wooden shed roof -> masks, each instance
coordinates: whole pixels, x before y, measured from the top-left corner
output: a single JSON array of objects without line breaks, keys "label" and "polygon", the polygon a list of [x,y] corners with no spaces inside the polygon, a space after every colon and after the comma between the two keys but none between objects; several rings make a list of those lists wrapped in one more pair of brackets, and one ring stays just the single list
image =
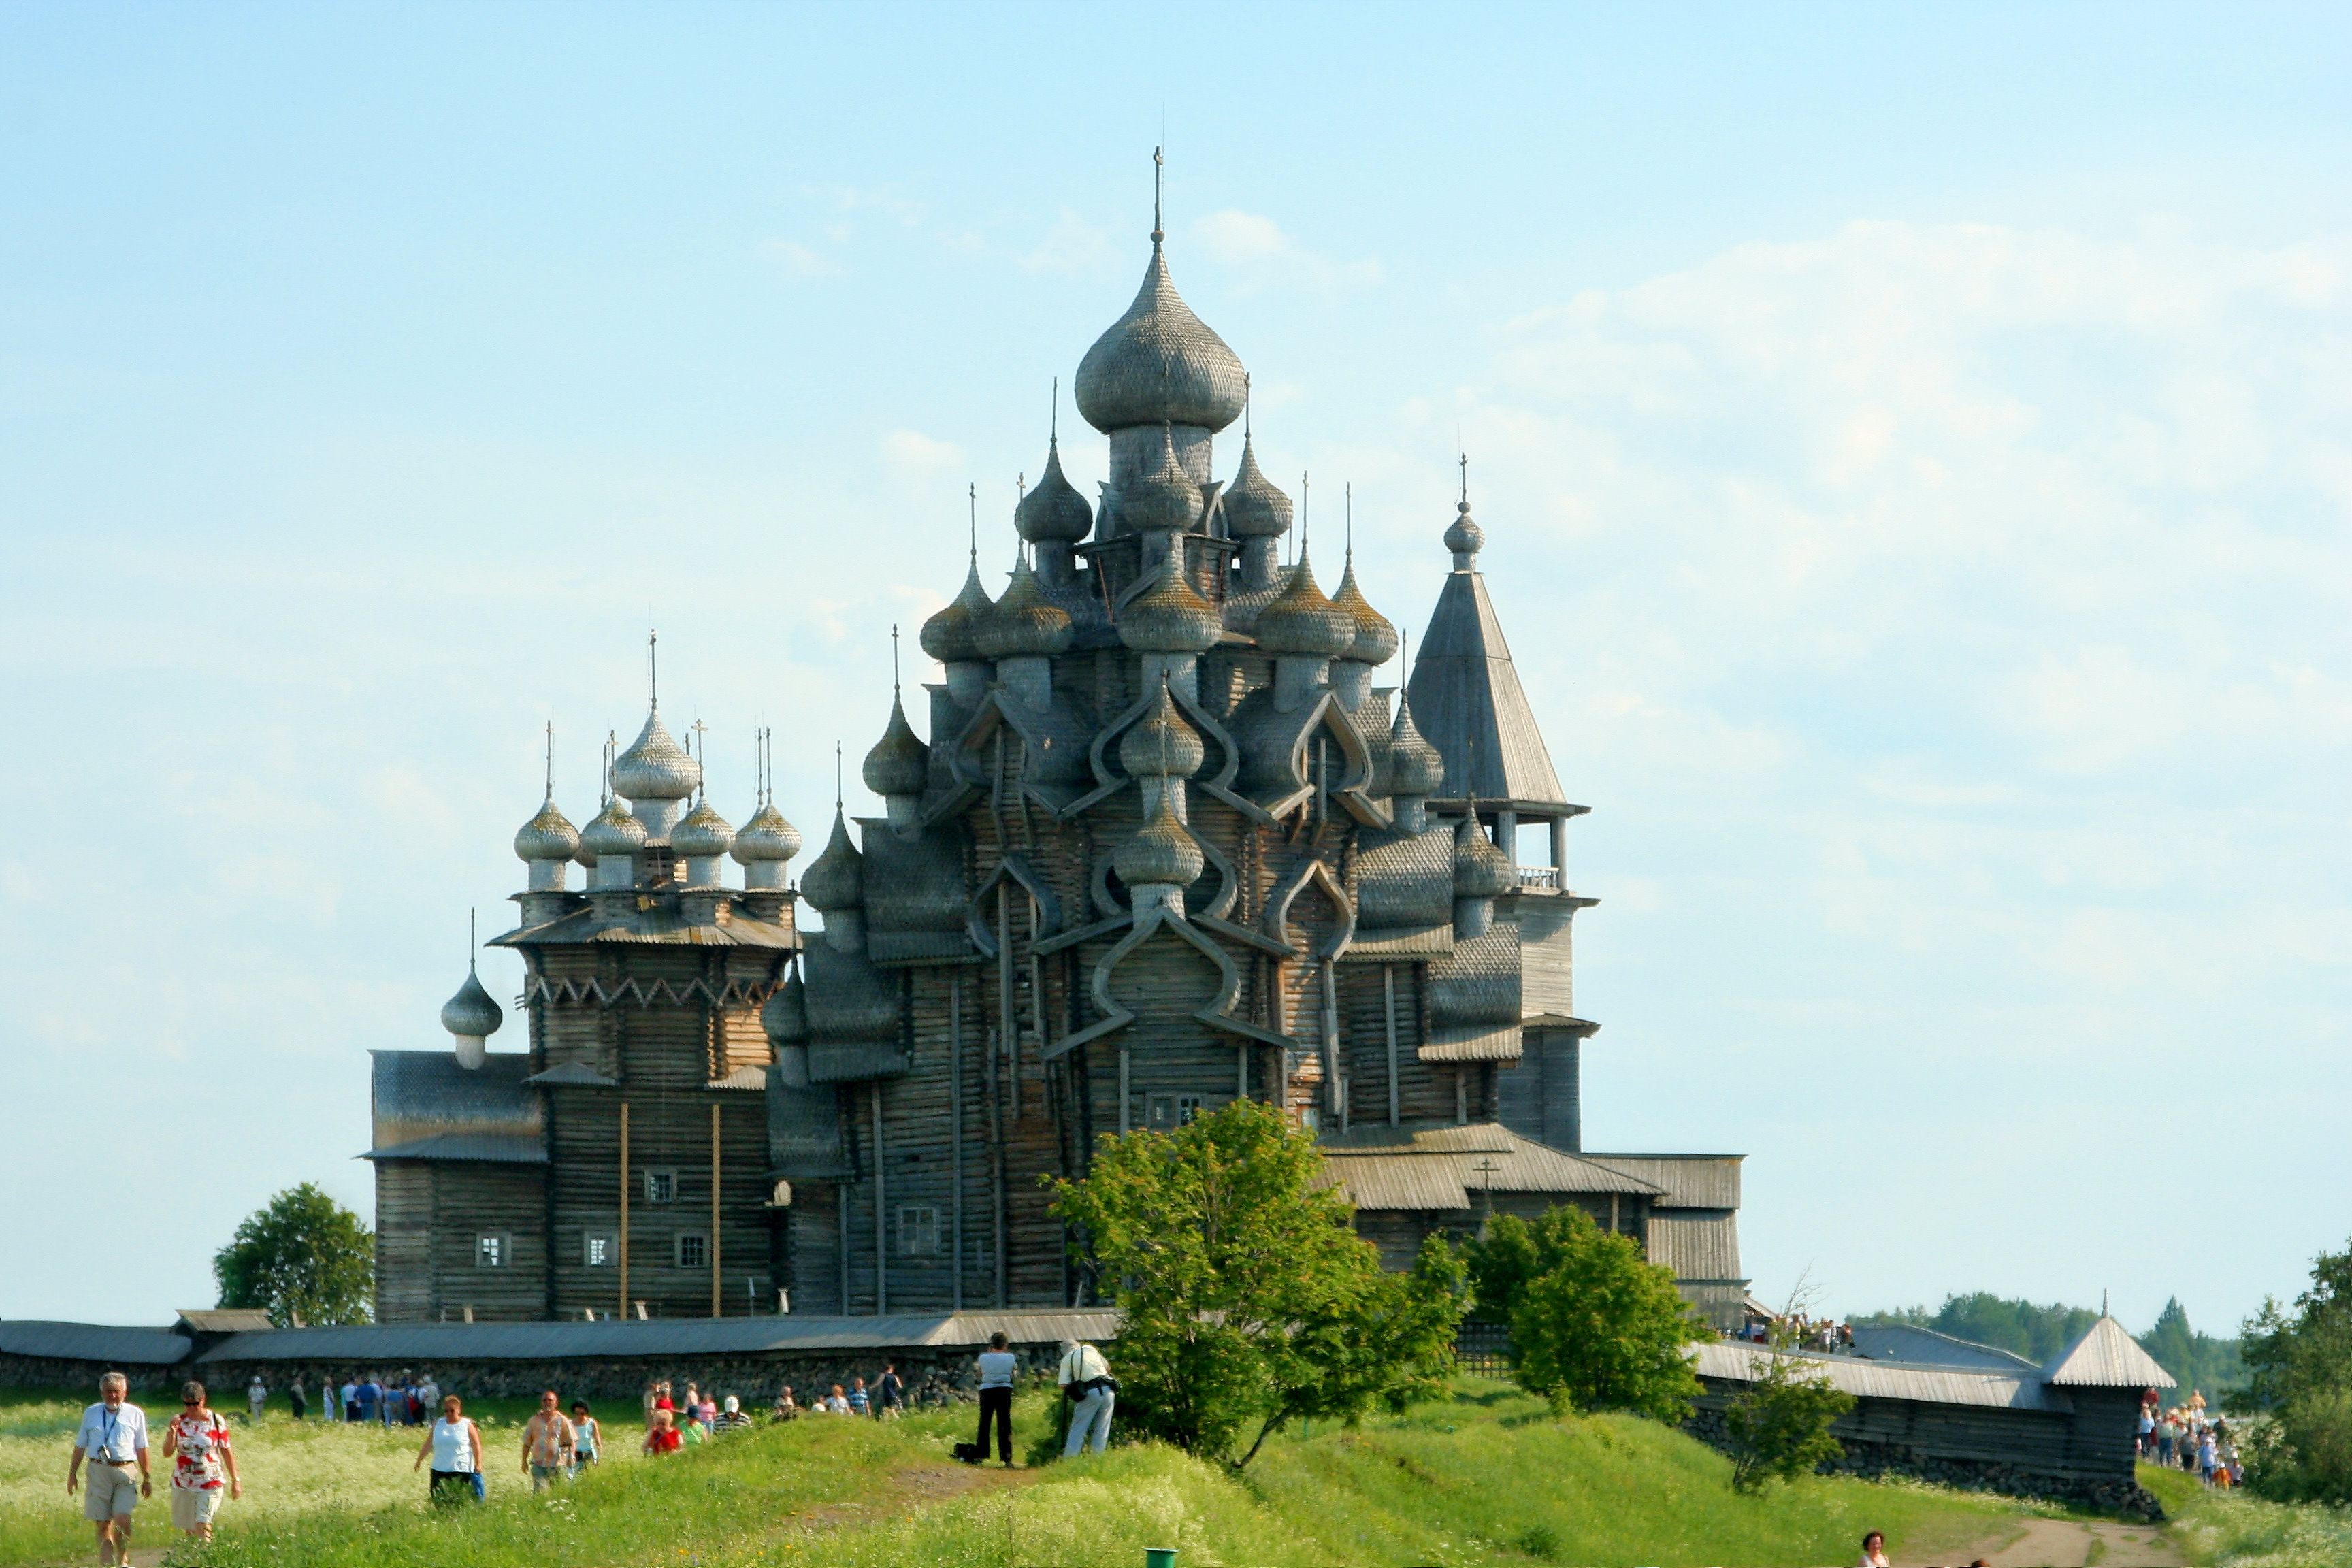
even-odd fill
[{"label": "wooden shed roof", "polygon": [[[1804,1363],[1807,1372],[1819,1374],[1843,1392],[1860,1397],[1913,1400],[1930,1403],[2070,1413],[2074,1407],[2063,1389],[2053,1386],[2029,1369],[2013,1373],[1878,1361],[1846,1355],[1780,1352]],[[1702,1376],[1747,1383],[1759,1377],[1775,1352],[1765,1347],[1735,1342],[1709,1341],[1694,1347],[1695,1370]]]},{"label": "wooden shed roof", "polygon": [[1327,1140],[1321,1146],[1327,1163],[1320,1184],[1342,1187],[1356,1208],[1379,1211],[1467,1211],[1483,1193],[1657,1194],[1657,1186],[1519,1136],[1496,1122],[1461,1126],[1361,1127]]},{"label": "wooden shed roof", "polygon": [[1117,1336],[1118,1313],[1099,1310],[982,1311],[947,1314],[845,1317],[803,1315],[509,1323],[371,1325],[290,1330],[233,1336],[199,1357],[198,1362],[313,1361],[428,1365],[436,1361],[610,1359],[699,1354],[752,1354],[802,1351],[980,1347],[999,1330],[1016,1344],[1051,1343],[1066,1337],[1098,1342]]},{"label": "wooden shed roof", "polygon": [[110,1363],[120,1365],[159,1366],[175,1364],[187,1356],[194,1343],[187,1336],[166,1329],[130,1328],[54,1321],[0,1320],[0,1353],[38,1358]]},{"label": "wooden shed roof", "polygon": [[2041,1374],[2053,1385],[2119,1388],[2168,1388],[2177,1386],[2176,1380],[2148,1355],[2112,1315],[2103,1315],[2086,1332],[2051,1361]]}]

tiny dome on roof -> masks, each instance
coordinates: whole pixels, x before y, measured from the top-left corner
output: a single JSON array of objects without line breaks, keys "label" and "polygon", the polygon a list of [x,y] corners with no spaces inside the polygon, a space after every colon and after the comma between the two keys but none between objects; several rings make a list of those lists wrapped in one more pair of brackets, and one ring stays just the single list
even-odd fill
[{"label": "tiny dome on roof", "polygon": [[1199,771],[1206,756],[1203,742],[1178,710],[1164,679],[1156,701],[1146,716],[1128,730],[1119,742],[1119,762],[1130,775],[1138,777],[1190,778]]},{"label": "tiny dome on roof", "polygon": [[1457,503],[1457,516],[1444,534],[1443,542],[1448,550],[1457,554],[1474,555],[1483,549],[1484,540],[1483,531],[1471,517],[1471,503],[1465,499]]},{"label": "tiny dome on roof", "polygon": [[581,853],[593,860],[608,856],[632,856],[646,846],[647,835],[644,826],[615,795],[580,835]]},{"label": "tiny dome on roof", "polygon": [[801,895],[812,907],[822,912],[857,909],[863,905],[863,856],[850,838],[843,814],[838,807],[827,847],[802,876]]},{"label": "tiny dome on roof", "polygon": [[1348,616],[1356,626],[1352,647],[1339,657],[1374,666],[1383,664],[1397,652],[1401,640],[1393,626],[1370,605],[1358,585],[1350,554],[1339,591],[1332,598],[1333,605]]},{"label": "tiny dome on roof", "polygon": [[1172,430],[1163,425],[1163,447],[1157,465],[1118,491],[1117,524],[1125,531],[1158,531],[1191,529],[1199,519],[1202,511],[1202,488],[1183,471],[1173,448]]},{"label": "tiny dome on roof", "polygon": [[1024,540],[1033,543],[1057,542],[1074,543],[1084,541],[1091,531],[1094,518],[1087,500],[1066,479],[1058,457],[1058,443],[1056,438],[1050,441],[1048,461],[1037,485],[1021,500],[1015,510],[1015,526]]},{"label": "tiny dome on roof", "polygon": [[1243,457],[1233,483],[1223,495],[1223,510],[1228,530],[1236,538],[1270,537],[1285,534],[1292,524],[1293,508],[1292,500],[1267,478],[1255,458],[1252,440],[1246,438]]},{"label": "tiny dome on roof", "polygon": [[469,967],[469,973],[458,991],[445,1004],[440,1013],[440,1022],[448,1034],[462,1038],[483,1038],[498,1031],[503,1021],[503,1012],[480,984],[478,973]]},{"label": "tiny dome on roof", "polygon": [[763,1005],[760,1016],[762,1028],[772,1044],[779,1047],[806,1044],[810,1032],[806,1016],[804,985],[797,971],[793,970]]},{"label": "tiny dome on roof", "polygon": [[672,829],[669,841],[673,855],[691,858],[710,858],[726,855],[735,840],[735,830],[712,806],[706,796],[689,814]]},{"label": "tiny dome on roof", "polygon": [[1186,306],[1174,289],[1160,246],[1156,242],[1141,287],[1128,310],[1091,345],[1079,365],[1074,388],[1079,412],[1101,432],[1166,422],[1221,431],[1242,414],[1246,395],[1246,379],[1239,357]]},{"label": "tiny dome on roof", "polygon": [[618,794],[630,800],[671,800],[686,798],[701,783],[701,767],[671,736],[660,721],[657,710],[650,712],[642,731],[631,746],[614,760],[613,784]]},{"label": "tiny dome on roof", "polygon": [[734,837],[731,855],[740,864],[788,861],[799,852],[803,842],[799,832],[772,803],[763,805]]},{"label": "tiny dome on roof", "polygon": [[516,856],[526,862],[570,859],[579,852],[580,835],[556,806],[551,796],[543,803],[538,813],[517,832],[513,846]]},{"label": "tiny dome on roof", "polygon": [[1456,829],[1454,858],[1454,896],[1461,898],[1494,898],[1511,891],[1513,884],[1508,863],[1500,849],[1486,836],[1474,812],[1466,815]]},{"label": "tiny dome on roof", "polygon": [[1302,547],[1297,563],[1292,569],[1287,585],[1260,614],[1255,624],[1255,638],[1261,650],[1279,656],[1328,658],[1345,655],[1356,645],[1359,628],[1354,618],[1326,597],[1313,580],[1308,552]]},{"label": "tiny dome on roof", "polygon": [[1397,715],[1391,726],[1389,754],[1389,788],[1393,796],[1430,796],[1444,784],[1444,763],[1437,749],[1421,734],[1412,721],[1404,691],[1397,692]]},{"label": "tiny dome on roof", "polygon": [[1025,657],[1053,657],[1067,649],[1074,632],[1070,615],[1047,601],[1025,557],[1016,566],[1005,594],[985,616],[977,617],[972,637],[981,656],[993,659]]},{"label": "tiny dome on roof", "polygon": [[993,605],[982,583],[974,555],[964,584],[953,600],[925,621],[918,640],[928,655],[944,664],[976,662],[982,658],[973,640],[978,622]]},{"label": "tiny dome on roof", "polygon": [[1174,814],[1165,795],[1144,825],[1114,852],[1113,868],[1123,883],[1131,888],[1153,884],[1186,887],[1200,877],[1205,864],[1202,851]]},{"label": "tiny dome on roof", "polygon": [[1136,651],[1152,653],[1200,653],[1216,645],[1223,629],[1217,610],[1193,586],[1181,564],[1181,550],[1172,550],[1153,585],[1118,612],[1117,629],[1124,646]]},{"label": "tiny dome on roof", "polygon": [[[898,696],[894,693],[891,713],[883,736],[866,754],[860,773],[868,789],[882,796],[920,795],[928,784],[929,750],[913,731]],[[815,867],[807,875],[814,879]]]}]

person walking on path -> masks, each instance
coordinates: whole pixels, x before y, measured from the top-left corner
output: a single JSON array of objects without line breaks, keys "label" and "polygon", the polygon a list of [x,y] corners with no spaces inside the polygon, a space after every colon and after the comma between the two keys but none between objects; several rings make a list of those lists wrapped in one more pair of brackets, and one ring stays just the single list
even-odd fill
[{"label": "person walking on path", "polygon": [[575,1479],[582,1468],[600,1462],[601,1429],[586,1402],[575,1400],[570,1408],[574,1434],[574,1459],[572,1473]]},{"label": "person walking on path", "polygon": [[1012,1402],[1018,1359],[1010,1352],[1008,1336],[1001,1331],[991,1335],[988,1349],[978,1357],[980,1424],[976,1443],[983,1459],[988,1449],[992,1420],[996,1424],[998,1457],[1008,1468],[1012,1464]]},{"label": "person walking on path", "polygon": [[242,1496],[228,1423],[207,1406],[205,1384],[192,1380],[183,1386],[183,1413],[166,1424],[163,1455],[175,1463],[170,1487],[173,1525],[203,1544],[212,1540],[212,1524],[225,1485],[229,1500]]},{"label": "person walking on path", "polygon": [[[100,1379],[101,1401],[85,1409],[70,1458],[67,1488],[69,1498],[79,1489],[85,1457],[90,1462],[83,1514],[95,1527],[99,1563],[105,1568],[129,1563],[133,1510],[141,1496],[152,1496],[147,1425],[143,1410],[127,1402],[127,1376],[111,1371]],[[134,1483],[131,1472],[134,1467],[139,1474]]]},{"label": "person walking on path", "polygon": [[429,1458],[433,1460],[428,1495],[435,1503],[461,1503],[468,1494],[481,1500],[482,1452],[479,1432],[474,1422],[463,1415],[461,1400],[454,1394],[444,1397],[441,1415],[433,1424],[419,1450],[413,1472]]},{"label": "person walking on path", "polygon": [[877,1417],[894,1418],[902,1414],[905,1407],[905,1394],[903,1382],[895,1372],[895,1363],[887,1363],[875,1387],[875,1412]]},{"label": "person walking on path", "polygon": [[530,1476],[534,1495],[551,1489],[567,1478],[576,1464],[576,1437],[572,1423],[559,1408],[559,1396],[553,1390],[542,1392],[539,1408],[525,1425],[521,1458],[523,1469]]},{"label": "person walking on path", "polygon": [[1092,1451],[1099,1455],[1107,1447],[1117,1389],[1104,1357],[1095,1346],[1066,1338],[1056,1377],[1066,1398],[1074,1402],[1065,1449],[1065,1458],[1077,1456],[1092,1430]]}]

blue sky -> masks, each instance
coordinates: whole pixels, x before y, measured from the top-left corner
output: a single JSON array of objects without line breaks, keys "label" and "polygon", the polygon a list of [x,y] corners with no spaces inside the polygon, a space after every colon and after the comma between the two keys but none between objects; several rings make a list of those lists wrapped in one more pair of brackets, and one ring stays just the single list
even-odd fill
[{"label": "blue sky", "polygon": [[[0,521],[14,593],[1,629],[17,832],[0,851],[0,1055],[22,1108],[0,1150],[0,1313],[142,1321],[209,1300],[208,1254],[271,1190],[312,1179],[367,1211],[365,1051],[442,1047],[435,1013],[462,975],[469,905],[495,930],[521,876],[507,842],[538,801],[541,724],[557,724],[557,796],[577,821],[593,809],[596,741],[641,717],[643,626],[663,627],[666,708],[706,721],[716,804],[746,814],[754,725],[775,727],[785,813],[821,827],[836,737],[861,752],[887,712],[888,637],[958,585],[968,482],[980,487],[983,546],[1007,563],[1015,478],[1041,463],[1051,389],[1133,293],[1150,221],[1150,148],[1165,134],[1171,259],[1181,289],[1255,373],[1260,451],[1277,476],[1312,470],[1317,527],[1349,480],[1367,592],[1416,633],[1437,590],[1457,445],[1467,448],[1494,593],[1579,819],[1580,1011],[1604,1023],[1587,1058],[1590,1144],[1748,1152],[1747,1263],[1768,1296],[1806,1276],[1842,1311],[1983,1288],[2154,1314],[2168,1293],[2222,1330],[2352,1231],[2346,1058],[2352,207],[2340,9],[2127,7],[1435,8],[15,7],[0,16]],[[1070,420],[1072,475],[1090,487],[1102,448]],[[152,1178],[121,1200],[112,1150]]]}]

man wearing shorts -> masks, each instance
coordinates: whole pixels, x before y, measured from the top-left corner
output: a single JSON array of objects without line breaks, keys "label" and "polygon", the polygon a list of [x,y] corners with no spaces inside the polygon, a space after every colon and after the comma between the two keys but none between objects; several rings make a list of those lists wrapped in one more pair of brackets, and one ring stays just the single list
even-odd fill
[{"label": "man wearing shorts", "polygon": [[534,1494],[546,1490],[569,1477],[576,1462],[576,1433],[570,1420],[560,1411],[558,1394],[552,1390],[542,1392],[539,1410],[529,1419],[523,1435],[522,1452],[523,1468],[530,1478]]},{"label": "man wearing shorts", "polygon": [[[70,1459],[67,1489],[70,1497],[78,1489],[85,1457],[90,1463],[83,1512],[95,1528],[100,1563],[105,1568],[129,1563],[132,1510],[141,1497],[152,1495],[145,1412],[127,1402],[127,1377],[111,1371],[100,1379],[101,1402],[85,1409]],[[131,1479],[134,1466],[139,1479]]]}]

